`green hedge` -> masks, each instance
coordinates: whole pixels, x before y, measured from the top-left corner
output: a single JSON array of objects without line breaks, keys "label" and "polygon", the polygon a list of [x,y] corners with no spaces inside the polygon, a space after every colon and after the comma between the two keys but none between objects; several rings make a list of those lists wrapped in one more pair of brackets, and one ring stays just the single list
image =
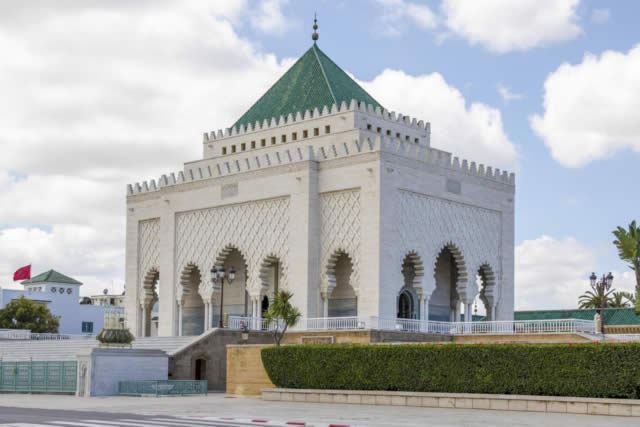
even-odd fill
[{"label": "green hedge", "polygon": [[640,399],[640,344],[502,345],[421,344],[417,345],[313,345],[270,347],[262,350],[262,361],[271,380],[277,387],[286,388],[404,391],[535,395],[628,398]]}]

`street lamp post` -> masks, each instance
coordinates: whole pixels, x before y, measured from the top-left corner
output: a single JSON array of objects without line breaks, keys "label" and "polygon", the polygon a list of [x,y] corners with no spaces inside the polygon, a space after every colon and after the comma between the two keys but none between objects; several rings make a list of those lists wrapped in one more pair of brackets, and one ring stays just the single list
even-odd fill
[{"label": "street lamp post", "polygon": [[[211,280],[214,285],[219,282],[220,282],[221,295],[220,300],[220,309],[219,328],[224,328],[223,317],[224,279],[225,280],[225,267],[216,268],[215,265],[211,270]],[[228,279],[228,283],[230,284],[234,281],[236,272],[235,268],[231,266]]]},{"label": "street lamp post", "polygon": [[604,337],[605,331],[605,311],[606,299],[605,295],[611,288],[612,283],[614,277],[610,271],[607,276],[603,275],[599,282],[597,281],[597,277],[594,271],[591,273],[590,280],[592,288],[596,288],[598,293],[601,295],[601,307],[600,311],[601,321],[601,332]]}]

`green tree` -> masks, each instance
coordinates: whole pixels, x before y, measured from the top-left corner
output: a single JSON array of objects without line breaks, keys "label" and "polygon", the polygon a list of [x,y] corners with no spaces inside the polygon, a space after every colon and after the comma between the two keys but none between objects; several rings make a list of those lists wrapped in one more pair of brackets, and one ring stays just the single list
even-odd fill
[{"label": "green tree", "polygon": [[276,346],[280,346],[281,339],[289,326],[294,326],[302,316],[299,310],[291,304],[292,293],[282,290],[275,293],[273,302],[269,307],[264,316],[267,322],[267,325],[275,324],[273,331],[274,339]]},{"label": "green tree", "polygon": [[[635,220],[628,225],[628,231],[619,226],[612,232],[616,238],[613,242],[617,249],[620,259],[629,263],[630,268],[635,272],[636,283],[635,294],[636,296],[640,295],[640,227],[638,227]],[[640,314],[640,298],[636,298],[635,305],[636,313]]]},{"label": "green tree", "polygon": [[45,304],[36,302],[21,296],[20,298],[12,301],[3,309],[0,309],[0,328],[9,329],[21,329],[30,330],[35,333],[57,333],[59,326],[59,317],[53,316]]}]

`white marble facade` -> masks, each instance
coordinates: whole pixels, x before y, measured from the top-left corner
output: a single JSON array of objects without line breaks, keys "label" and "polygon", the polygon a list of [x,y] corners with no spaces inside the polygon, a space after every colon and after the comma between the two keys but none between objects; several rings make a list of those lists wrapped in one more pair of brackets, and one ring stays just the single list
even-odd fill
[{"label": "white marble facade", "polygon": [[127,187],[126,302],[128,327],[137,335],[149,334],[151,306],[158,301],[159,335],[196,335],[217,324],[220,289],[211,285],[210,270],[214,265],[237,269],[235,282],[225,284],[223,313],[258,316],[276,289],[289,289],[305,317],[377,316],[456,321],[462,312],[468,313],[476,297],[484,304],[490,320],[512,320],[514,302],[514,175],[453,157],[450,153],[430,147],[430,124],[352,101],[259,124],[243,129],[204,134],[202,159],[184,164],[184,171]]}]

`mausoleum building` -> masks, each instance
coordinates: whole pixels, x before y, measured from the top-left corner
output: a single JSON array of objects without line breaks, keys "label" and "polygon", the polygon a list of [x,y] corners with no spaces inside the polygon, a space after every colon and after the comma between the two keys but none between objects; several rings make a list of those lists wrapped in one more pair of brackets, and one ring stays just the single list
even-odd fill
[{"label": "mausoleum building", "polygon": [[[132,332],[139,336],[150,335],[152,306],[158,302],[159,335],[197,335],[219,324],[221,289],[224,285],[222,313],[232,316],[260,318],[278,289],[288,289],[305,319],[349,317],[367,320],[400,318],[437,321],[459,321],[463,312],[470,316],[472,303],[478,298],[485,307],[489,320],[513,320],[514,303],[514,174],[456,157],[444,147],[434,148],[431,143],[431,123],[389,111],[337,66],[315,43],[243,116],[229,127],[203,134],[202,158],[185,163],[182,170],[127,187],[126,272],[126,318]],[[211,282],[211,269],[226,269],[225,284]],[[232,268],[236,271],[233,281],[229,281]]]}]

